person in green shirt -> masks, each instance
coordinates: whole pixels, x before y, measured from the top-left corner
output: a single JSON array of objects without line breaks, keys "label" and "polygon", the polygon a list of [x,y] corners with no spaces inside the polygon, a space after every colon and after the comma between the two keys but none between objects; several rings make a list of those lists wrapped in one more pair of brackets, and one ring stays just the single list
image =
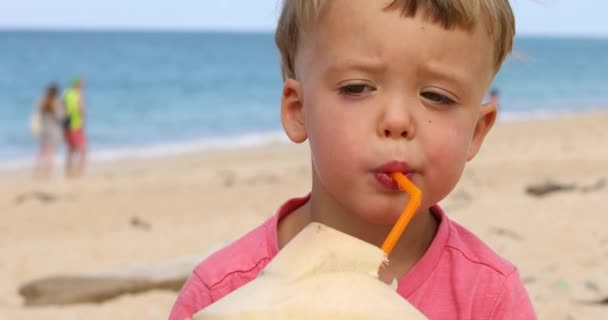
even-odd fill
[{"label": "person in green shirt", "polygon": [[87,149],[86,145],[85,122],[85,113],[86,109],[83,94],[84,80],[80,78],[76,78],[73,82],[71,87],[64,93],[64,104],[66,109],[67,119],[65,124],[67,148],[66,167],[66,175],[71,178],[78,177],[83,174],[86,162]]}]

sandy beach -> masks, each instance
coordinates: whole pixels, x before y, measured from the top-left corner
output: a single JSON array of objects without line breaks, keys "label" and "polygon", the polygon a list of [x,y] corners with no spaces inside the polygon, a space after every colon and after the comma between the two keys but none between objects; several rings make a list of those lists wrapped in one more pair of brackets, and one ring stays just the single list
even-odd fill
[{"label": "sandy beach", "polygon": [[[24,307],[18,292],[20,285],[37,278],[59,274],[73,275],[113,270],[135,265],[153,264],[184,256],[198,255],[203,258],[212,250],[235,239],[267,218],[288,198],[307,194],[310,182],[309,154],[305,145],[278,144],[237,150],[212,151],[155,159],[133,159],[93,164],[87,176],[77,181],[66,181],[59,176],[48,182],[31,182],[29,172],[0,172],[0,248],[2,255],[0,266],[0,319],[115,319],[166,319],[177,292],[159,290],[135,295],[127,295],[99,304],[41,307]],[[474,232],[495,250],[518,266],[540,319],[608,319],[608,192],[608,113],[593,113],[556,119],[498,124],[488,138],[479,156],[469,164],[459,185],[442,204],[450,216]],[[567,189],[538,197],[526,193],[527,186],[552,181]]]}]

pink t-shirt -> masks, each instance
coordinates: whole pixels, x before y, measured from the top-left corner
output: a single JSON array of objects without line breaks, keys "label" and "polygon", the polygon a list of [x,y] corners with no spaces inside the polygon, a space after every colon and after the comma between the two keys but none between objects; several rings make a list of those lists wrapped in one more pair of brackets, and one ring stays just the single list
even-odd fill
[{"label": "pink t-shirt", "polygon": [[[485,245],[481,240],[458,224],[449,220],[439,207],[435,206],[431,211],[440,222],[438,230],[428,250],[413,268],[399,281],[397,292],[430,319],[537,319],[526,291],[515,267],[507,261],[501,258]],[[257,274],[279,253],[277,230],[278,221],[308,201],[309,197],[290,199],[279,209],[277,213],[260,226],[233,243],[212,255],[198,265],[182,289],[169,317],[170,320],[183,320],[256,278]]]}]

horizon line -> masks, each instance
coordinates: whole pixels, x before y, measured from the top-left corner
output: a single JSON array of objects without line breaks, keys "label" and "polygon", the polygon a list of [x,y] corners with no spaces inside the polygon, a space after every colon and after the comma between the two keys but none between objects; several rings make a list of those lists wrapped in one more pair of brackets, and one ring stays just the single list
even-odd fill
[{"label": "horizon line", "polygon": [[[198,27],[186,28],[188,27],[149,27],[143,26],[137,27],[115,26],[64,26],[60,27],[38,26],[0,26],[0,32],[47,32],[51,33],[70,32],[114,32],[137,33],[157,32],[160,33],[238,33],[261,34],[270,34],[274,33],[274,29],[262,28],[230,28],[220,27],[216,28]],[[590,33],[567,33],[544,32],[532,31],[530,32],[518,32],[515,36],[534,37],[549,37],[572,38],[608,38],[608,34]]]}]

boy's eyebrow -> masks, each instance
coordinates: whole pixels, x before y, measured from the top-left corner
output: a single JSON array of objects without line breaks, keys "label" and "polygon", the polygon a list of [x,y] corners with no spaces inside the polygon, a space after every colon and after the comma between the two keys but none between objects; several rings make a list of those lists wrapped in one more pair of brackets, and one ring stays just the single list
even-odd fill
[{"label": "boy's eyebrow", "polygon": [[334,74],[346,71],[347,70],[355,70],[368,72],[373,73],[381,72],[386,69],[386,64],[379,59],[367,58],[345,58],[341,59],[337,58],[325,69],[326,73],[330,74]]}]

